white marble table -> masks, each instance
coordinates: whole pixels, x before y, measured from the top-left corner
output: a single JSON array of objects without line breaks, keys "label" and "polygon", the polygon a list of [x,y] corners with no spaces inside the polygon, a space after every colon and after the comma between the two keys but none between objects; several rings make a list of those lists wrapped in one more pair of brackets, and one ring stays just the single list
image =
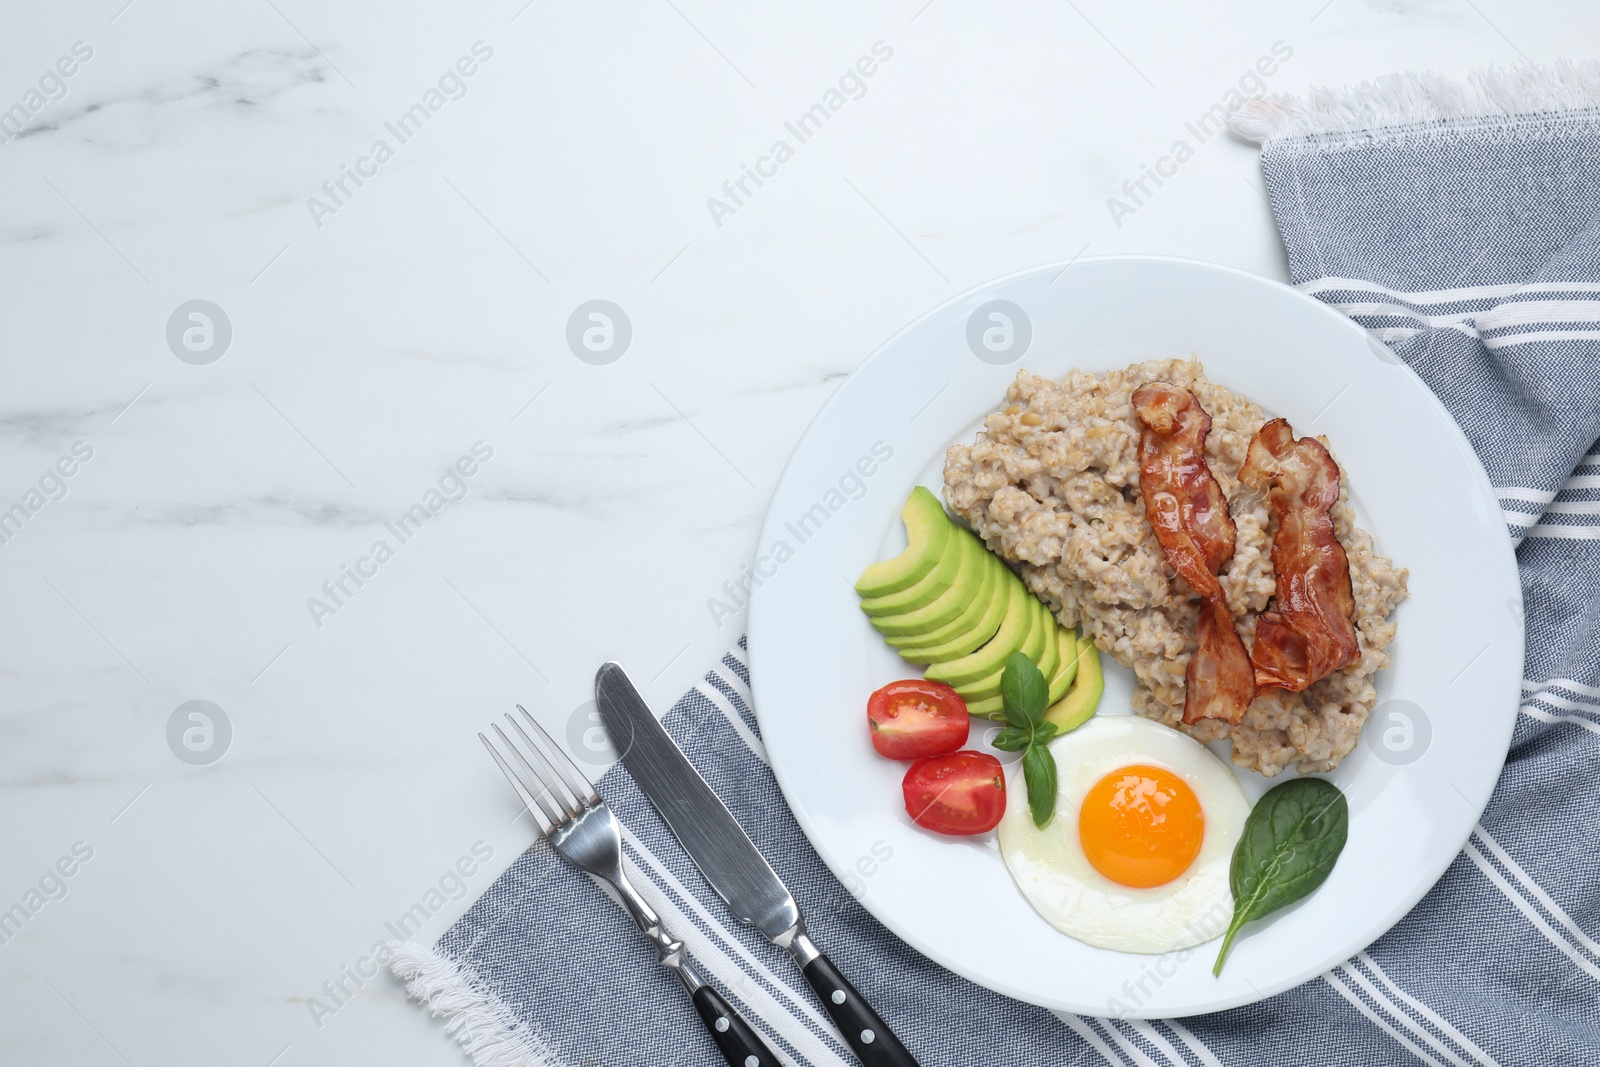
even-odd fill
[{"label": "white marble table", "polygon": [[[0,1062],[82,1064],[459,1064],[460,1052],[367,955],[408,912],[434,937],[530,840],[473,733],[518,700],[562,736],[580,740],[593,668],[618,657],[663,709],[741,632],[743,613],[714,610],[750,556],[769,492],[800,432],[831,390],[878,343],[925,309],[988,278],[1051,259],[1135,250],[1202,257],[1281,277],[1284,268],[1250,146],[1205,132],[1201,119],[1233,92],[1347,82],[1393,70],[1556,58],[1600,39],[1593,5],[1497,0],[1243,0],[1206,4],[821,3],[770,11],[706,0],[315,5],[299,0],[69,0],[9,8],[0,37],[0,283],[5,369],[0,409],[0,724],[0,998]],[[624,308],[632,339],[621,349],[579,359],[566,341],[569,318],[592,299]]]}]

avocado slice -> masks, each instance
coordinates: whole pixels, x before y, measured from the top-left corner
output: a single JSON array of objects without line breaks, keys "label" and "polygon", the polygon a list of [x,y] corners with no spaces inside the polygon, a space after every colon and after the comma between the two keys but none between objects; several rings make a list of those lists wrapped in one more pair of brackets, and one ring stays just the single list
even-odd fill
[{"label": "avocado slice", "polygon": [[889,595],[910,587],[929,573],[943,556],[949,535],[956,528],[945,514],[942,504],[932,492],[923,486],[916,486],[901,511],[909,546],[897,557],[869,565],[855,583],[855,589],[863,598]]},{"label": "avocado slice", "polygon": [[1046,644],[1054,640],[1056,625],[1054,618],[1047,607],[1030,593],[1029,598],[1035,606],[1037,619],[1036,626],[1022,650],[1037,666],[1042,658]]},{"label": "avocado slice", "polygon": [[996,696],[966,703],[970,715],[983,717],[1003,721],[1003,697]]},{"label": "avocado slice", "polygon": [[952,526],[941,556],[930,571],[915,583],[897,592],[876,597],[863,598],[860,607],[870,616],[881,616],[903,614],[925,606],[949,589],[956,579],[962,562],[963,547],[959,544],[962,536],[972,537],[963,529]]},{"label": "avocado slice", "polygon": [[1076,680],[1065,698],[1046,709],[1045,719],[1056,724],[1060,732],[1067,732],[1080,726],[1095,714],[1104,688],[1099,652],[1095,644],[1086,637],[1080,644],[1079,666]]},{"label": "avocado slice", "polygon": [[992,637],[1002,623],[1007,598],[1003,586],[1006,568],[991,555],[985,568],[981,586],[970,605],[952,622],[929,634],[887,637],[888,644],[899,649],[900,656],[909,662],[922,664],[942,662],[965,655],[979,647]]},{"label": "avocado slice", "polygon": [[1058,629],[1059,665],[1054,674],[1049,676],[1049,688],[1048,701],[1053,705],[1065,696],[1078,672],[1078,659],[1080,644],[1072,630],[1061,627]]},{"label": "avocado slice", "polygon": [[955,620],[972,601],[987,567],[987,552],[976,538],[961,529],[962,536],[955,539],[951,550],[959,556],[957,576],[951,585],[926,605],[908,612],[872,617],[870,621],[881,633],[902,636],[932,632]]},{"label": "avocado slice", "polygon": [[1039,657],[1034,661],[1047,682],[1055,676],[1061,665],[1061,649],[1059,635],[1061,628],[1048,606],[1041,601],[1049,624],[1046,628],[1044,642]]},{"label": "avocado slice", "polygon": [[[1061,664],[1051,678],[1050,701],[1053,705],[1066,693],[1078,671],[1077,657],[1079,645],[1074,632],[1058,625],[1056,631],[1056,642]],[[969,714],[1004,721],[1003,699],[998,693],[992,696],[976,698],[967,702]]]},{"label": "avocado slice", "polygon": [[[1054,644],[1056,624],[1054,618],[1044,604],[1025,591],[1027,600],[1025,610],[1032,615],[1031,629],[1019,650],[1037,665],[1047,644]],[[1003,660],[999,668],[983,678],[961,685],[954,686],[959,694],[966,700],[979,700],[1000,695],[1005,665]]]},{"label": "avocado slice", "polygon": [[960,687],[957,691],[965,701],[981,701],[1001,697],[1001,680],[1004,671],[998,673]]},{"label": "avocado slice", "polygon": [[986,565],[982,570],[974,602],[952,621],[939,629],[925,634],[900,637],[890,635],[886,637],[886,642],[896,649],[909,649],[943,642],[964,633],[982,617],[990,602],[999,592],[999,579],[996,570],[997,561],[993,561],[994,565]]},{"label": "avocado slice", "polygon": [[1002,669],[1009,655],[1020,650],[1031,634],[1038,616],[1028,608],[1030,603],[1036,603],[1017,577],[1008,571],[1003,580],[1007,601],[1004,620],[992,639],[976,651],[954,660],[933,665],[924,674],[930,680],[944,682],[960,691],[962,686],[978,681]]}]

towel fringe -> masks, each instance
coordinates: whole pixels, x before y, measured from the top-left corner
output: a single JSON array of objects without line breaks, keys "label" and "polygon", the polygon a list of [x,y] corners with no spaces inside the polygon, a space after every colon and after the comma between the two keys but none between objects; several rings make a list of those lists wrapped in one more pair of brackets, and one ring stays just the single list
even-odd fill
[{"label": "towel fringe", "polygon": [[1511,67],[1493,67],[1473,71],[1464,82],[1431,72],[1390,74],[1349,88],[1314,88],[1303,97],[1269,96],[1252,98],[1234,110],[1228,121],[1231,131],[1258,144],[1282,137],[1351,134],[1387,127],[1600,108],[1600,62],[1563,60],[1550,64],[1521,63]]},{"label": "towel fringe", "polygon": [[407,941],[395,941],[388,943],[391,970],[405,982],[410,996],[426,1004],[435,1016],[445,1016],[445,1031],[455,1037],[476,1067],[566,1067],[554,1040],[518,1018],[511,1009],[482,986],[469,969],[430,947]]}]

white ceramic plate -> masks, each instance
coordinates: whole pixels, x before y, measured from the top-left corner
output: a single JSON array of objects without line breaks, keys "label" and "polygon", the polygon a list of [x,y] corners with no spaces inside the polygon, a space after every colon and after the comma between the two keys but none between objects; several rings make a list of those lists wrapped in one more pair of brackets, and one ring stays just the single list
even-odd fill
[{"label": "white ceramic plate", "polygon": [[[884,344],[840,387],[807,431],[780,480],[760,538],[749,630],[753,689],[765,745],[785,797],[821,857],[881,922],[925,955],[975,982],[1025,1001],[1084,1014],[1170,1018],[1254,1002],[1310,979],[1369,945],[1413,907],[1457,855],[1489,797],[1504,760],[1518,704],[1523,651],[1520,586],[1499,505],[1481,465],[1451,417],[1409,368],[1342,315],[1284,285],[1224,267],[1167,258],[1113,257],[1033,269],[972,291],[929,313]],[[865,566],[904,547],[897,513],[914,483],[940,490],[945,447],[972,438],[1019,368],[1058,378],[1072,367],[1103,371],[1146,359],[1195,354],[1210,377],[1290,420],[1297,432],[1325,434],[1348,471],[1360,522],[1385,553],[1410,570],[1410,597],[1398,608],[1392,667],[1376,676],[1380,702],[1359,746],[1330,777],[1350,798],[1349,842],[1327,883],[1302,903],[1246,930],[1219,980],[1210,973],[1217,943],[1161,957],[1097,950],[1060,934],[1038,917],[1018,891],[990,840],[945,838],[920,830],[904,814],[899,786],[904,766],[875,756],[866,735],[864,703],[875,687],[920,673],[885,646],[860,613],[851,584]],[[1107,686],[1100,714],[1127,714],[1132,675],[1106,658]],[[991,354],[980,336],[1003,348],[1006,328],[984,304],[1011,301],[1011,350]],[[1251,772],[1239,776],[1252,800],[1270,784]],[[978,721],[972,743],[990,731]]]}]

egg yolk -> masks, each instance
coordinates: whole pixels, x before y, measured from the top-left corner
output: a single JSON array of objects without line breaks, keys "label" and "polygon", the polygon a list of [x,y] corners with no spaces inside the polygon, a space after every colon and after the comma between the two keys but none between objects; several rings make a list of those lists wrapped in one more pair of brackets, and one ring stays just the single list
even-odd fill
[{"label": "egg yolk", "polygon": [[1130,765],[1107,774],[1088,791],[1082,804],[1079,819],[1080,842],[1087,859],[1096,870],[1112,881],[1128,887],[1148,888],[1167,884],[1182,875],[1198,856],[1204,836],[1204,814],[1198,799],[1191,787],[1173,771],[1149,765]]}]

